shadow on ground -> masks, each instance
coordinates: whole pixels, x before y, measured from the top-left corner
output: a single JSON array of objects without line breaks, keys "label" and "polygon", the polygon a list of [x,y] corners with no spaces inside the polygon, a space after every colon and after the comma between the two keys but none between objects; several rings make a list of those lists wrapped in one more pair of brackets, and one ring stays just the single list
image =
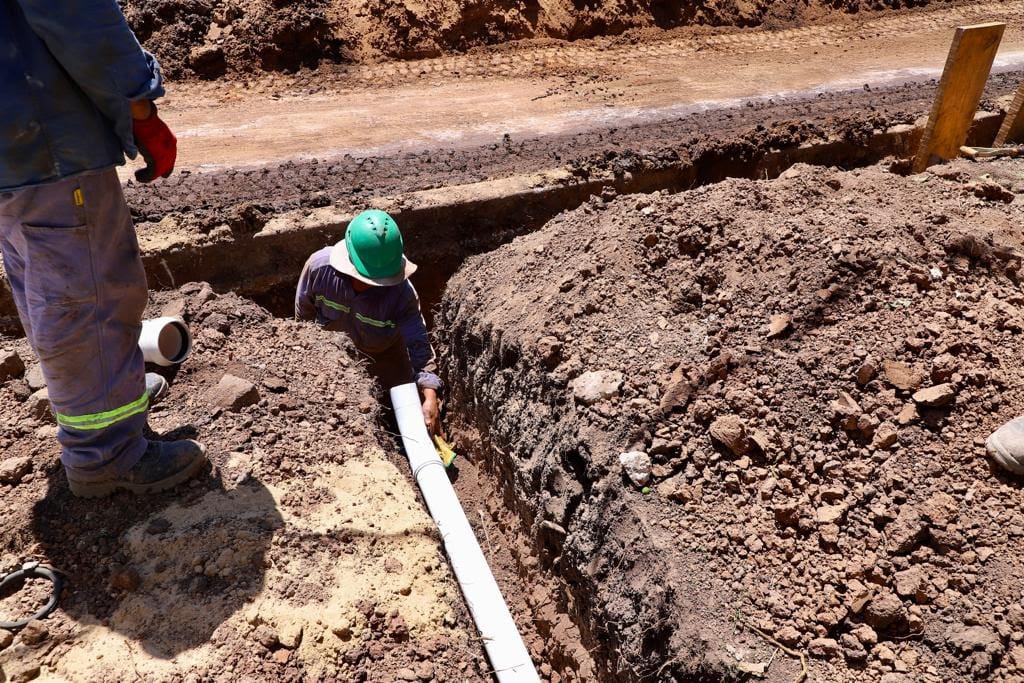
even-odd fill
[{"label": "shadow on ground", "polygon": [[105,500],[81,500],[70,494],[62,467],[49,476],[47,494],[33,508],[32,528],[49,564],[66,572],[67,584],[60,608],[70,617],[84,624],[100,624],[137,642],[149,655],[166,660],[208,641],[218,626],[253,598],[263,587],[267,564],[266,559],[274,534],[284,524],[275,499],[266,485],[250,479],[229,490],[220,478],[207,474],[191,485],[147,498],[122,493]]}]

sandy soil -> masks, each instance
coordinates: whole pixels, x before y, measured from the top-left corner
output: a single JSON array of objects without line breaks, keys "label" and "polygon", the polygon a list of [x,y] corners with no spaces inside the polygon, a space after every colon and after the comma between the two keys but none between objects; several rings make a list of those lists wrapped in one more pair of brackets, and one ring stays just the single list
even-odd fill
[{"label": "sandy soil", "polygon": [[[56,615],[0,647],[1,680],[121,681],[131,673],[146,680],[393,680],[409,671],[413,681],[478,679],[487,666],[432,523],[408,479],[390,437],[378,428],[378,404],[362,364],[347,341],[306,325],[276,320],[250,302],[194,284],[157,296],[151,312],[184,313],[197,337],[194,355],[173,377],[170,397],[151,411],[150,428],[167,437],[193,436],[207,445],[214,468],[180,490],[140,500],[123,493],[101,503],[74,499],[67,489],[49,409],[26,397],[36,383],[33,359],[23,340],[0,339],[0,348],[17,350],[28,366],[28,375],[0,382],[0,494],[6,511],[0,520],[0,567],[11,568],[32,557],[67,574],[67,587]],[[215,400],[210,390],[228,373],[252,383],[250,392]],[[4,616],[24,616],[33,608],[18,595],[0,603]]]},{"label": "sandy soil", "polygon": [[[691,680],[768,662],[775,647],[750,627],[813,656],[814,680],[887,681],[1018,680],[1024,673],[1024,612],[1019,608],[1022,486],[987,460],[982,441],[1000,423],[1023,412],[1020,289],[1024,164],[958,162],[906,178],[879,167],[849,172],[797,165],[776,181],[733,180],[676,195],[605,195],[486,256],[472,258],[450,282],[438,326],[457,413],[524,524],[545,576],[559,578],[576,599],[584,638],[605,680]],[[798,664],[780,654],[769,667],[769,681],[791,681]],[[641,462],[632,478],[619,457],[629,451]]]}]

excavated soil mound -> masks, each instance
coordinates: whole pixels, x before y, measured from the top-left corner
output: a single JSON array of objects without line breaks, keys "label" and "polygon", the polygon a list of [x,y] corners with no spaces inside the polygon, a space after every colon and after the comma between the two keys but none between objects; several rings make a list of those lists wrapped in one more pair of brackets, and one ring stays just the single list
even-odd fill
[{"label": "excavated soil mound", "polygon": [[796,25],[823,14],[929,5],[927,0],[713,0],[426,0],[405,3],[394,0],[315,0],[303,3],[292,0],[120,0],[129,22],[143,45],[158,55],[169,75],[217,78],[227,72],[292,71],[324,62],[353,62],[431,57],[474,47],[530,38],[574,39],[618,35],[630,29],[663,28],[694,25],[744,27],[766,24],[776,27]]},{"label": "excavated soil mound", "polygon": [[677,195],[600,196],[491,254],[472,258],[450,282],[438,319],[454,406],[501,478],[548,575],[559,577],[575,599],[575,616],[606,680],[707,680],[768,664],[768,680],[791,681],[800,667],[763,636],[809,654],[816,680],[949,681],[979,679],[1010,682],[1024,675],[1021,539],[1024,535],[1022,481],[998,470],[985,456],[983,440],[1000,423],[1024,412],[1024,303],[1019,278],[1024,219],[1024,162],[955,163],[905,178],[878,167],[849,172],[797,165],[775,181],[730,180]]},{"label": "excavated soil mound", "polygon": [[[53,420],[44,396],[33,392],[43,381],[23,339],[0,339],[0,570],[10,570],[31,557],[58,568],[67,575],[67,587],[56,613],[8,640],[0,630],[0,680],[48,679],[101,681],[144,680],[344,680],[348,681],[457,680],[481,677],[486,665],[439,544],[435,528],[402,472],[385,452],[390,442],[379,440],[378,404],[359,358],[344,338],[295,322],[272,319],[261,307],[233,295],[216,296],[207,286],[194,284],[157,295],[149,313],[184,315],[196,337],[194,353],[173,379],[170,395],[150,412],[150,426],[165,437],[193,436],[206,444],[214,469],[176,491],[137,499],[125,493],[99,502],[71,497],[58,457]],[[46,598],[48,585],[34,583],[21,592],[0,596],[0,619],[27,616]],[[15,350],[28,368],[10,359]]]}]

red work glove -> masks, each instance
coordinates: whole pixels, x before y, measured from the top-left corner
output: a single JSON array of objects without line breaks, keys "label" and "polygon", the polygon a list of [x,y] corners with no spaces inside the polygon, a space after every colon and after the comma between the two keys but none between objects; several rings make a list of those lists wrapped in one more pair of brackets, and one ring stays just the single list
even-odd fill
[{"label": "red work glove", "polygon": [[149,116],[144,119],[133,119],[133,131],[136,144],[147,165],[143,168],[136,171],[135,176],[138,181],[148,183],[159,177],[167,178],[172,173],[176,159],[176,138],[166,124],[158,117],[156,105],[152,104]]}]

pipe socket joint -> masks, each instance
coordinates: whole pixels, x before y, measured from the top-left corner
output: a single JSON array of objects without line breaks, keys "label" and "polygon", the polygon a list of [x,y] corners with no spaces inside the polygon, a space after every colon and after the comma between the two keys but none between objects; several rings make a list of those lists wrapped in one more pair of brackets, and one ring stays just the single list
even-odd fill
[{"label": "pipe socket joint", "polygon": [[180,317],[170,316],[166,316],[158,318],[143,320],[139,344],[146,362],[166,367],[176,365],[185,361],[191,353],[192,347],[192,337],[188,327]]}]

